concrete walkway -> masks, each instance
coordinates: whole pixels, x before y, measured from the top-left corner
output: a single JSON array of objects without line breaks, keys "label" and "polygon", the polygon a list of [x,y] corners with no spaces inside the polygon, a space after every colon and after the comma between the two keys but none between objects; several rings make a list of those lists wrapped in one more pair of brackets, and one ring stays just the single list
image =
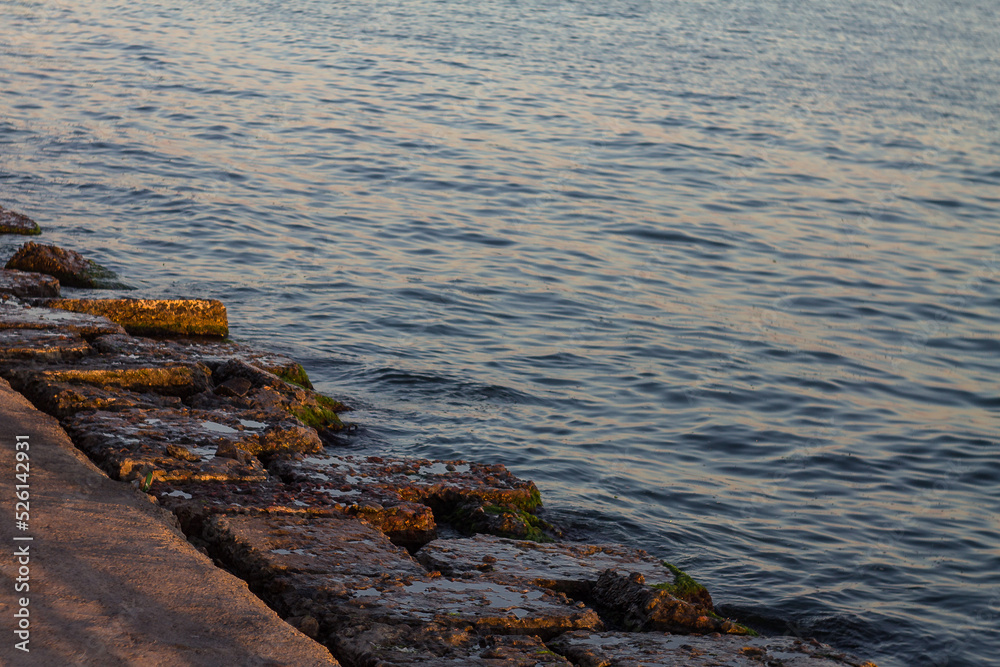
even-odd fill
[{"label": "concrete walkway", "polygon": [[[75,665],[209,666],[338,665],[326,649],[286,624],[249,591],[245,583],[217,567],[191,546],[174,526],[172,515],[157,507],[129,486],[109,479],[77,450],[55,420],[38,411],[0,378],[0,664],[53,667]],[[28,436],[30,504],[27,531],[16,526],[16,450],[17,436]],[[28,598],[29,653],[16,649],[25,636],[17,636],[21,598]],[[29,591],[15,590],[27,583]]]}]

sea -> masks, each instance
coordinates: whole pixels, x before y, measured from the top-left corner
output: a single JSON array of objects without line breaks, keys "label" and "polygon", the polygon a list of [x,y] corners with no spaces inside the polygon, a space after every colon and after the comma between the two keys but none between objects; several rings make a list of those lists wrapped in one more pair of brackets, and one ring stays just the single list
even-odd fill
[{"label": "sea", "polygon": [[[0,205],[25,213],[43,225],[41,241],[71,248],[116,271],[135,291],[102,294],[221,299],[228,306],[232,338],[287,353],[302,362],[319,389],[350,404],[358,432],[343,439],[343,451],[502,463],[541,488],[547,518],[579,540],[625,543],[677,564],[709,587],[721,611],[769,633],[813,637],[887,667],[1000,665],[1000,17],[995,0],[259,0],[0,0]],[[8,257],[24,239],[5,235],[0,250]]]}]

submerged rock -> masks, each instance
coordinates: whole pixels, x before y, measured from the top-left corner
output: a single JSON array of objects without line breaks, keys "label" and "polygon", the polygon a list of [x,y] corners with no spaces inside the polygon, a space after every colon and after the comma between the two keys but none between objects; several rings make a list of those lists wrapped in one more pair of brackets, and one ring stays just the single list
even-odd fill
[{"label": "submerged rock", "polygon": [[769,666],[794,667],[876,667],[873,663],[864,662],[821,643],[790,637],[767,638],[700,636],[648,633],[594,633],[575,631],[560,636],[550,642],[551,647],[580,667],[643,667],[649,665],[696,667],[760,667]]},{"label": "submerged rock", "polygon": [[127,289],[128,287],[119,281],[115,273],[96,263],[83,257],[80,253],[51,245],[44,245],[29,241],[23,245],[7,263],[5,268],[46,274],[57,278],[63,286],[90,288],[113,289]]},{"label": "submerged rock", "polygon": [[0,234],[40,235],[41,229],[37,223],[23,214],[0,207]]},{"label": "submerged rock", "polygon": [[184,299],[161,300],[151,299],[56,299],[46,302],[47,307],[102,316],[120,324],[129,334],[138,335],[210,336],[224,337],[228,335],[228,320],[225,306],[218,300]]},{"label": "submerged rock", "polygon": [[60,296],[60,284],[57,278],[40,273],[6,269],[0,269],[0,295],[7,294],[23,299],[36,298],[51,298]]}]

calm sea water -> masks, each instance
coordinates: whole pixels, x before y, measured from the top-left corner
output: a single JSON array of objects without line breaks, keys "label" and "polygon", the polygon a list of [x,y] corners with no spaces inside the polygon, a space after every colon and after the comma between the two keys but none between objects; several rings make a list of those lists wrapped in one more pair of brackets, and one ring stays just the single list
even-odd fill
[{"label": "calm sea water", "polygon": [[[220,298],[228,304],[234,337],[285,350],[302,360],[321,389],[355,404],[362,431],[349,446],[412,455],[497,461],[538,482],[552,518],[581,539],[619,540],[669,558],[707,583],[725,610],[776,632],[812,635],[890,667],[998,664],[1000,617],[1000,23],[993,0],[601,0],[457,0],[94,2],[0,0],[0,203],[37,218],[50,242],[74,248],[118,271],[144,294]],[[7,254],[21,239],[2,238]]]}]

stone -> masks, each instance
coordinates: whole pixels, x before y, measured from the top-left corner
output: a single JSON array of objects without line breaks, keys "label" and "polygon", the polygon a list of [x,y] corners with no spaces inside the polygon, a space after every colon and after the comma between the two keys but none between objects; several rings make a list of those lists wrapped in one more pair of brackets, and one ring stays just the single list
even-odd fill
[{"label": "stone", "polygon": [[400,578],[425,576],[426,571],[406,550],[392,544],[383,533],[363,522],[344,516],[304,516],[300,515],[228,516],[221,515],[210,518],[202,532],[202,538],[208,543],[210,552],[253,586],[280,576],[299,573],[347,578]]},{"label": "stone", "polygon": [[461,461],[434,461],[425,459],[326,455],[310,457],[302,460],[290,459],[275,461],[271,470],[286,481],[309,480],[344,493],[370,491],[398,497],[402,500],[425,503],[443,516],[460,503],[474,501],[482,504],[510,506],[529,512],[536,510],[541,504],[540,494],[533,482],[519,479],[500,464],[485,464]]},{"label": "stone", "polygon": [[0,303],[0,330],[15,329],[29,329],[50,330],[76,334],[88,338],[111,334],[124,334],[124,329],[119,325],[103,317],[39,307],[33,307],[17,302],[9,301]]},{"label": "stone", "polygon": [[752,631],[732,621],[722,618],[706,607],[677,598],[668,591],[646,585],[643,575],[639,573],[625,574],[609,569],[600,575],[593,589],[593,599],[595,604],[611,622],[621,629],[634,632],[648,632],[657,631],[684,634],[694,633],[703,634],[714,633],[747,635]]},{"label": "stone", "polygon": [[479,635],[536,635],[544,640],[573,629],[604,629],[596,612],[553,591],[530,586],[513,586],[478,580],[453,580],[438,576],[403,578],[338,578],[325,575],[291,574],[277,577],[269,586],[265,595],[272,606],[282,614],[289,616],[311,616],[319,621],[319,639],[335,638],[340,629],[354,627],[373,628],[376,624],[417,626],[435,624],[441,627],[464,628],[472,626]]},{"label": "stone", "polygon": [[147,299],[55,299],[45,303],[47,307],[105,317],[121,325],[129,334],[138,335],[210,336],[224,337],[228,335],[228,322],[226,308],[219,300],[184,299],[163,300]]},{"label": "stone", "polygon": [[790,637],[761,638],[726,636],[700,636],[651,633],[591,633],[583,631],[571,631],[549,641],[549,646],[579,667],[644,667],[650,665],[686,667],[761,667],[768,665],[787,667],[876,667],[873,663],[865,662],[818,642]]},{"label": "stone", "polygon": [[251,485],[223,482],[211,482],[188,485],[154,484],[151,490],[160,503],[175,512],[187,534],[199,534],[214,515],[258,514],[320,516],[345,515],[362,519],[381,531],[396,545],[414,549],[436,538],[436,526],[432,511],[426,505],[402,501],[397,498],[380,498],[381,502],[370,496],[331,493],[308,482],[283,483],[272,477],[261,484]]},{"label": "stone", "polygon": [[86,356],[92,352],[92,348],[86,341],[76,334],[53,331],[26,329],[0,329],[0,362],[16,360],[27,361],[66,361]]},{"label": "stone", "polygon": [[22,299],[35,298],[51,298],[60,296],[60,284],[57,278],[40,273],[5,269],[0,269],[0,294],[8,294]]},{"label": "stone", "polygon": [[87,384],[110,390],[118,389],[141,394],[146,393],[184,397],[205,391],[210,387],[211,379],[210,370],[199,364],[158,362],[146,363],[132,358],[107,355],[93,355],[70,362],[41,365],[27,365],[4,371],[5,375],[15,388],[19,390],[31,383],[66,383],[78,385]]},{"label": "stone", "polygon": [[[599,578],[608,569],[626,574],[641,573],[648,582],[674,584],[680,571],[643,551],[614,544],[587,544],[568,542],[541,544],[531,541],[521,541],[485,535],[478,535],[472,538],[435,540],[416,552],[416,558],[429,569],[439,571],[445,576],[484,577],[499,581],[520,581],[562,592],[576,599],[589,599]],[[696,601],[712,610],[711,599],[704,587],[694,584],[690,587],[699,589]]]},{"label": "stone", "polygon": [[50,245],[44,245],[29,241],[23,245],[7,263],[5,268],[46,274],[57,278],[63,286],[88,288],[119,289],[128,287],[119,281],[113,272],[84,257],[79,253]]},{"label": "stone", "polygon": [[433,624],[415,627],[404,625],[373,624],[372,626],[351,627],[340,630],[331,642],[345,664],[412,667],[539,667],[548,665],[571,667],[571,663],[561,656],[551,651],[538,637],[522,635],[478,635],[470,628],[458,628]]},{"label": "stone", "polygon": [[205,395],[192,404],[207,408],[219,405],[221,400],[244,409],[279,410],[293,415],[305,424],[320,429],[340,430],[345,427],[338,414],[349,409],[341,403],[298,384],[288,382],[277,375],[238,358],[232,358],[213,368],[213,377],[217,384],[214,395]]},{"label": "stone", "polygon": [[467,535],[482,533],[519,540],[531,540],[537,542],[553,542],[558,537],[562,536],[561,530],[536,515],[514,506],[503,504],[484,504],[474,499],[457,504],[442,519],[460,532]]},{"label": "stone", "polygon": [[40,235],[41,230],[38,224],[27,216],[11,210],[0,207],[0,234]]},{"label": "stone", "polygon": [[176,396],[164,396],[152,393],[139,393],[125,390],[115,387],[108,389],[84,383],[52,382],[41,379],[33,378],[17,383],[18,390],[25,396],[40,410],[62,420],[79,412],[96,410],[107,411],[117,411],[138,409],[183,408],[181,398]]}]

